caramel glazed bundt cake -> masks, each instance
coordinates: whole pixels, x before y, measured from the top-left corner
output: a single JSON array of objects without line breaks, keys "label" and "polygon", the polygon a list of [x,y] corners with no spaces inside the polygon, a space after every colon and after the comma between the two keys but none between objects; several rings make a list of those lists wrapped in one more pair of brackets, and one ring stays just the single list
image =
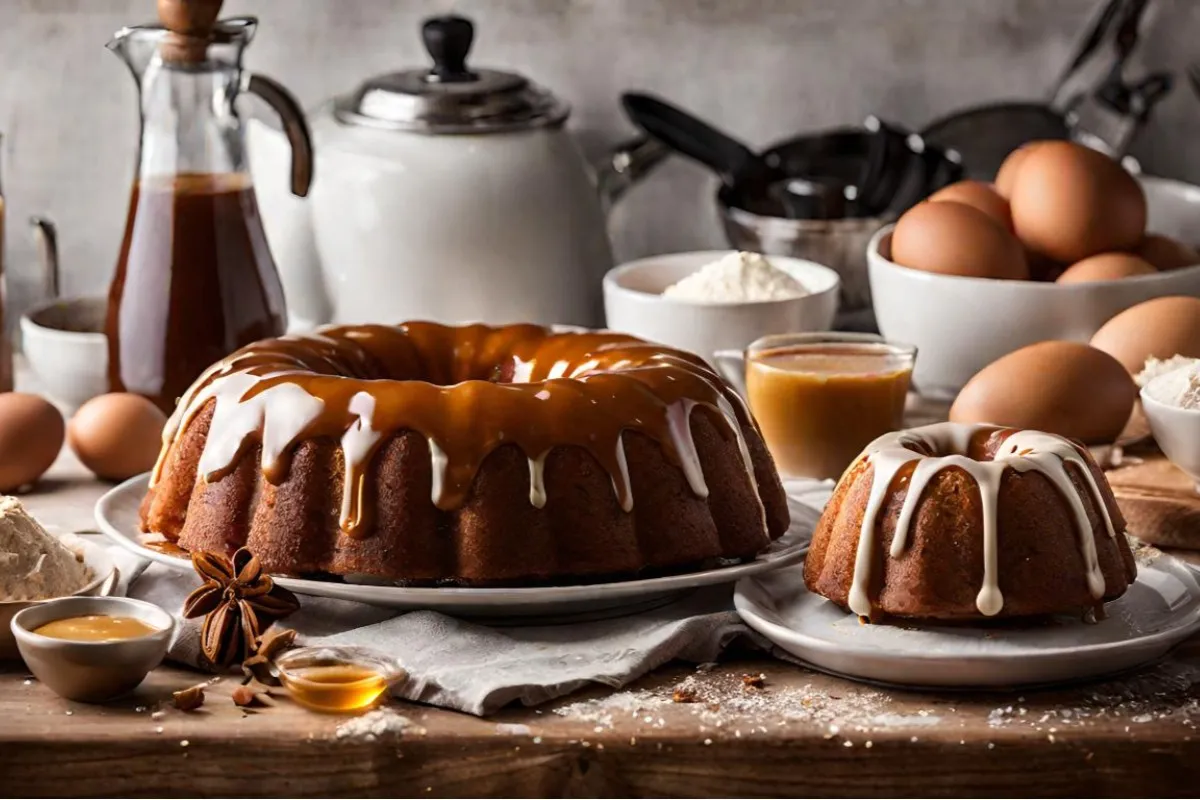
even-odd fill
[{"label": "caramel glazed bundt cake", "polygon": [[229,553],[246,545],[270,572],[306,576],[339,576],[416,585],[500,585],[583,582],[691,569],[754,556],[786,530],[790,519],[780,479],[753,420],[734,390],[696,356],[611,332],[556,333],[534,325],[452,327],[414,321],[408,324],[329,327],[307,336],[284,336],[245,347],[209,369],[186,393],[169,421],[141,514],[143,531],[160,533],[183,550]]},{"label": "caramel glazed bundt cake", "polygon": [[889,616],[924,619],[982,619],[1102,611],[1102,604],[1124,594],[1137,572],[1125,532],[1125,523],[1104,475],[1083,446],[1049,433],[984,426],[943,423],[885,435],[873,442],[843,475],[819,521],[805,566],[806,587],[872,622]]}]

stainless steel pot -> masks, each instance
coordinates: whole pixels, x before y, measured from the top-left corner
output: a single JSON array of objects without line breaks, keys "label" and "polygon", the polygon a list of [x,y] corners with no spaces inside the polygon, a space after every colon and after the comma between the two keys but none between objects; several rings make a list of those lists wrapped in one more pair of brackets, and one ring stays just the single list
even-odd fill
[{"label": "stainless steel pot", "polygon": [[834,269],[841,278],[840,304],[834,326],[843,330],[874,331],[875,327],[867,270],[867,244],[878,229],[894,220],[890,217],[847,218],[827,220],[799,220],[762,216],[718,201],[717,206],[727,240],[736,249],[810,260]]}]

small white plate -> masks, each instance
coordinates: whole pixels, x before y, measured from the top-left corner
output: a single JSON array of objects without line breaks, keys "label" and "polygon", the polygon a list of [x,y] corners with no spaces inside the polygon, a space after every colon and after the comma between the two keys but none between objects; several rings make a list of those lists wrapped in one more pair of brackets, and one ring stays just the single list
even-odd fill
[{"label": "small white plate", "polygon": [[1107,618],[1095,624],[1061,616],[1025,627],[1013,622],[986,626],[893,623],[869,625],[804,587],[803,565],[741,580],[735,590],[735,607],[745,622],[780,647],[820,670],[871,682],[918,688],[976,688],[1001,689],[1070,682],[1119,672],[1157,660],[1200,627],[1200,584],[1191,570],[1176,558],[1163,554],[1138,563],[1138,579],[1122,597],[1106,605]]},{"label": "small white plate", "polygon": [[[461,587],[413,587],[363,584],[284,577],[275,577],[277,583],[299,594],[343,599],[403,610],[430,609],[460,616],[496,618],[579,616],[608,616],[658,607],[697,587],[734,582],[735,580],[799,562],[807,550],[817,518],[817,511],[791,500],[792,525],[788,532],[752,561],[693,573],[607,583],[557,586],[473,588]],[[148,474],[142,474],[114,487],[99,500],[94,514],[100,530],[119,545],[143,557],[179,570],[191,570],[190,561],[145,547],[147,537],[139,531],[139,507],[148,487]]]}]

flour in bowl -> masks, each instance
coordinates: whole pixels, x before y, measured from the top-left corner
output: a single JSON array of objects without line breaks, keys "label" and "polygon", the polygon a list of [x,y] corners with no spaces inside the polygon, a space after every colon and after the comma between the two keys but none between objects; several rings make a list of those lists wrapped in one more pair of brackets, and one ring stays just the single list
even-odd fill
[{"label": "flour in bowl", "polygon": [[663,296],[675,299],[714,303],[769,301],[801,297],[810,293],[803,285],[786,272],[776,267],[760,254],[747,252],[734,252],[702,267],[696,272],[680,280],[663,291]]},{"label": "flour in bowl", "polygon": [[15,497],[0,496],[0,601],[21,601],[38,600],[69,595],[85,586],[91,578],[89,571],[80,556],[70,550],[29,515]]},{"label": "flour in bowl", "polygon": [[1185,409],[1200,409],[1200,360],[1188,359],[1188,364],[1159,376],[1146,391],[1151,398],[1167,405]]},{"label": "flour in bowl", "polygon": [[1165,359],[1159,359],[1152,356],[1146,359],[1143,369],[1133,378],[1139,387],[1143,387],[1157,377],[1200,363],[1199,359],[1178,355]]}]

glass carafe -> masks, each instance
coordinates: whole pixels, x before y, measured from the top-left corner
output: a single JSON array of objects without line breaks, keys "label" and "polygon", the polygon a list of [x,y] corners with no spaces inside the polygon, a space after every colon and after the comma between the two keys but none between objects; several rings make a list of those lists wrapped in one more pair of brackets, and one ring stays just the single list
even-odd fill
[{"label": "glass carafe", "polygon": [[125,28],[108,44],[128,65],[138,83],[141,117],[137,172],[132,189],[124,237],[110,293],[106,329],[109,345],[109,383],[113,391],[130,391],[148,397],[169,413],[189,385],[210,365],[247,343],[285,332],[286,314],[282,286],[266,240],[247,164],[244,129],[234,103],[243,89],[262,96],[280,115],[293,148],[292,192],[304,196],[311,179],[311,148],[303,114],[291,96],[274,81],[242,71],[242,56],[258,25],[252,17],[216,21],[220,0],[159,0],[160,25]]}]

